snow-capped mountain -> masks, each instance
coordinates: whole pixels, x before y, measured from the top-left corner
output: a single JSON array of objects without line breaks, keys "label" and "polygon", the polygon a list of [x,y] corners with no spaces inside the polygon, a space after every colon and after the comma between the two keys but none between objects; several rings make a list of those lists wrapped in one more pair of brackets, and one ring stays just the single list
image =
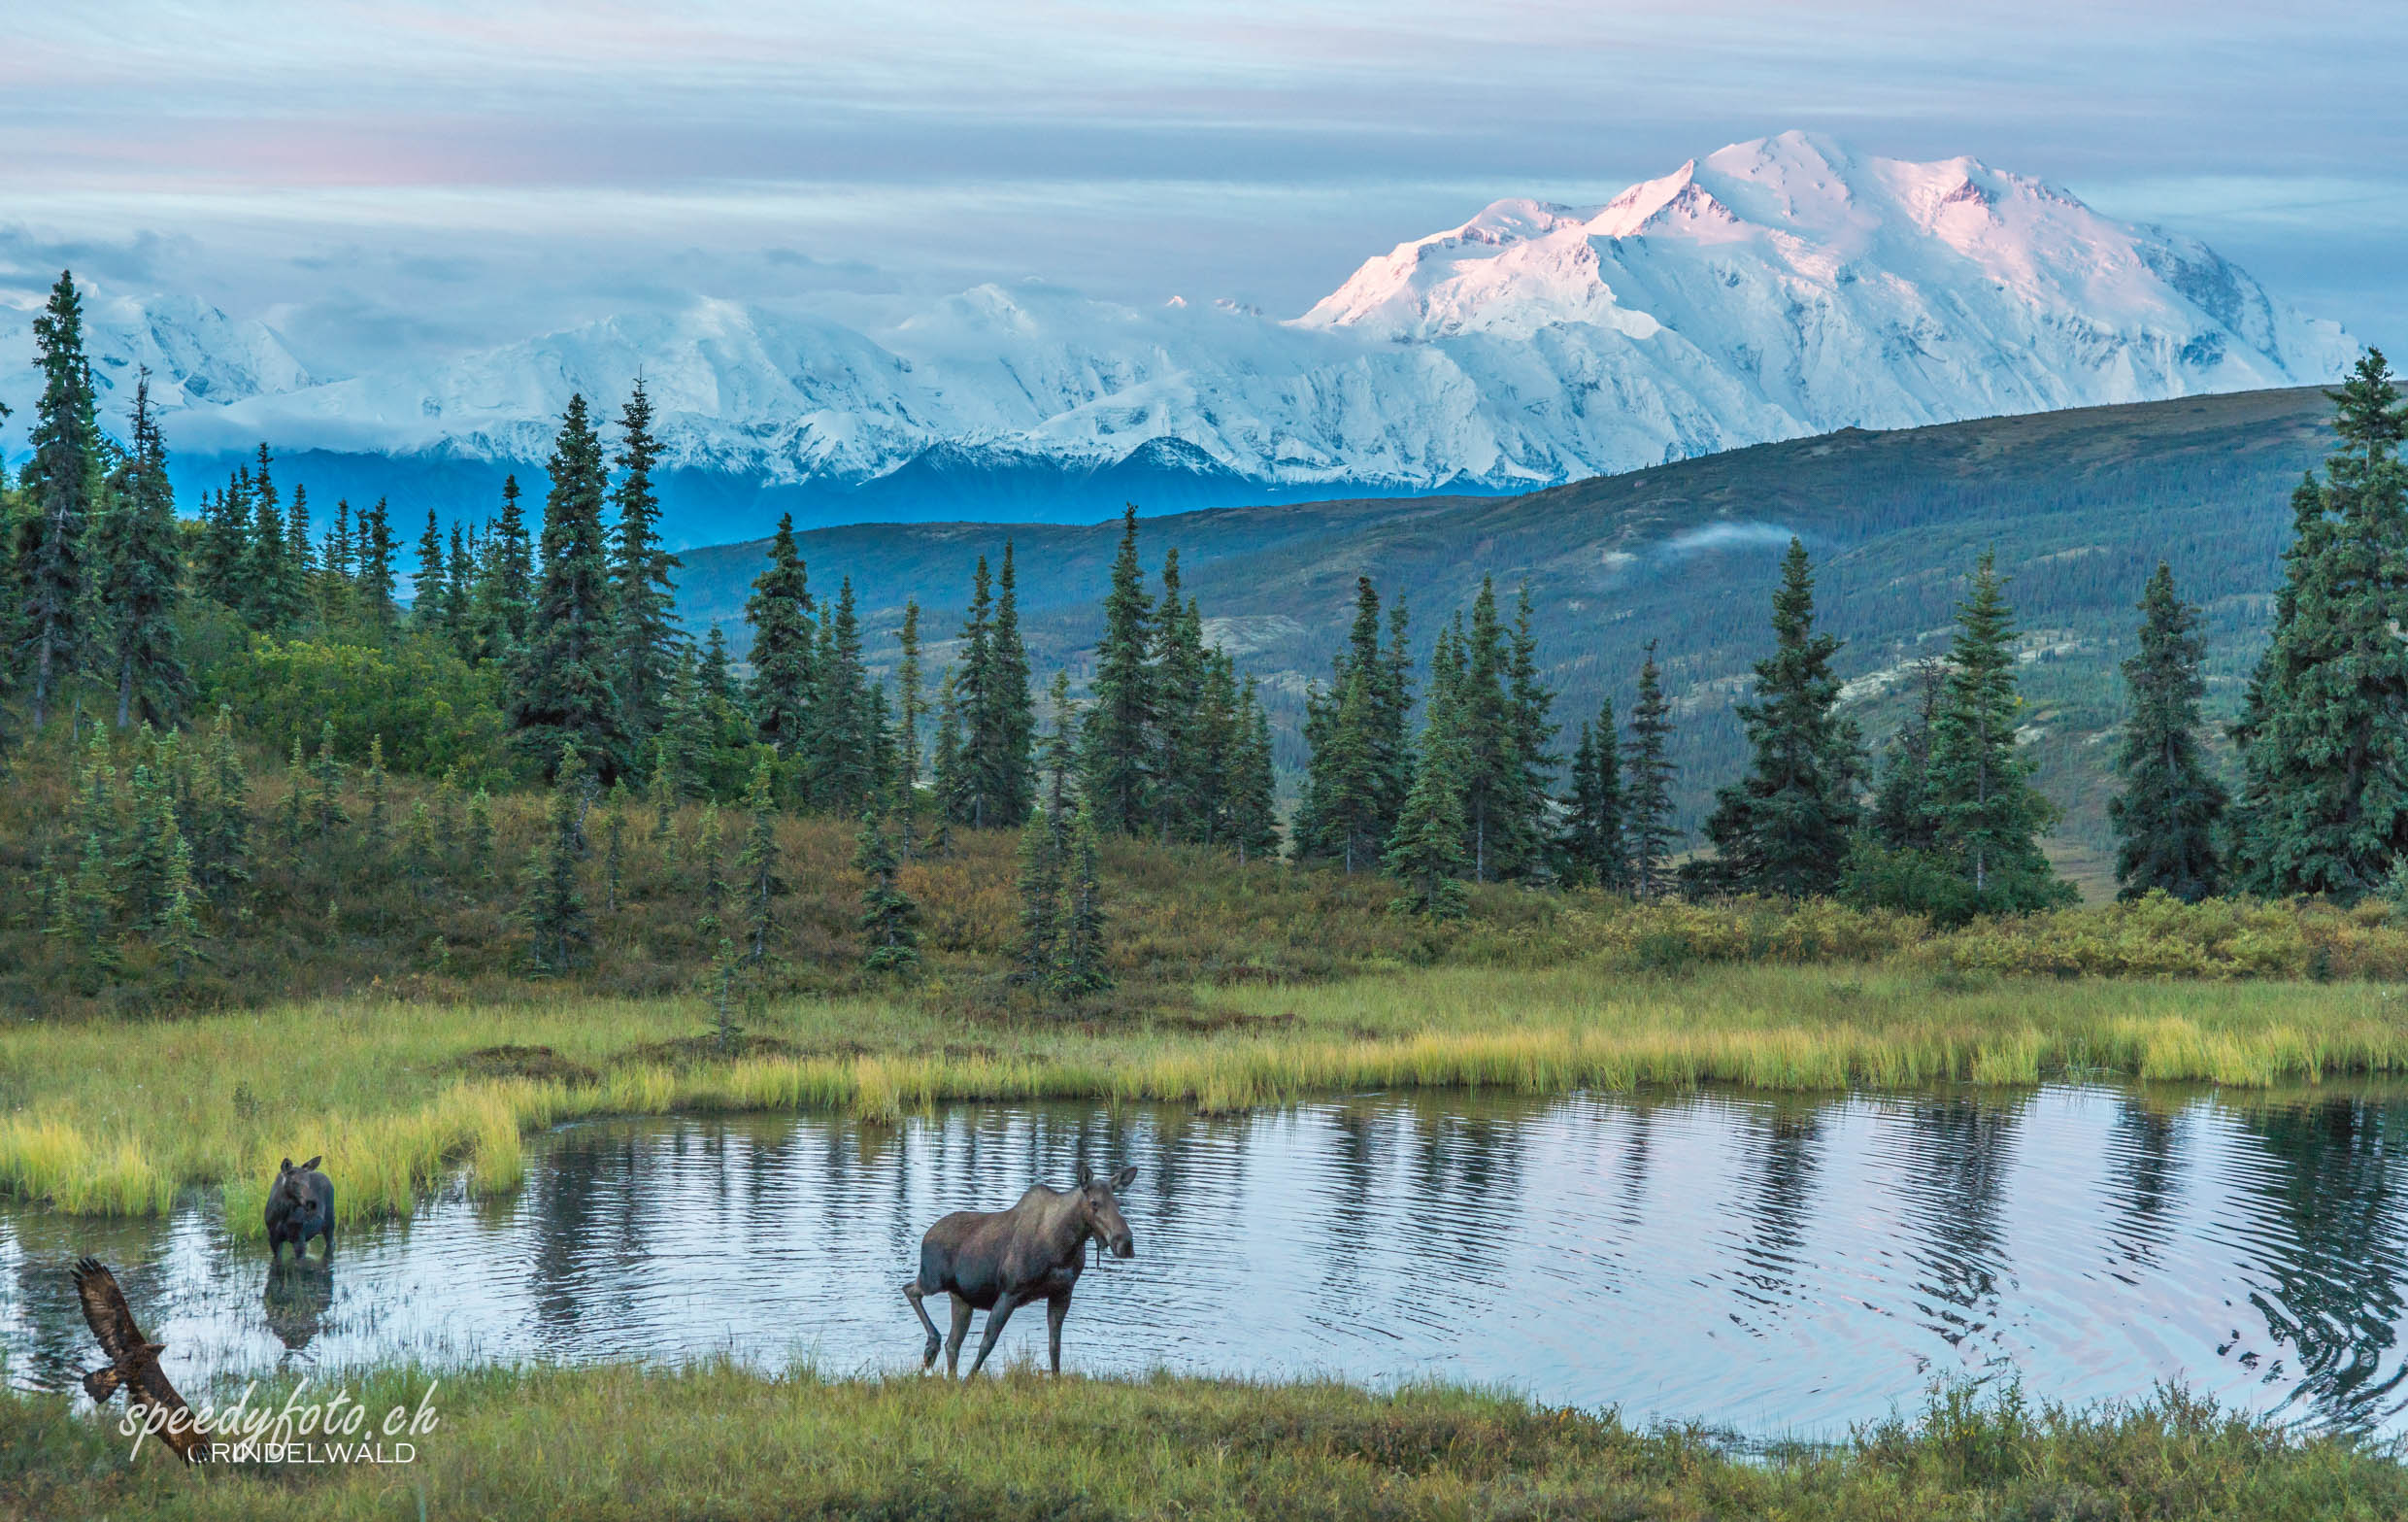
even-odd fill
[{"label": "snow-capped mountain", "polygon": [[[783,309],[698,299],[681,310],[623,316],[413,369],[315,383],[266,330],[187,301],[107,298],[94,313],[95,355],[116,372],[148,362],[177,449],[230,454],[255,441],[393,460],[537,462],[573,389],[612,406],[641,372],[660,413],[671,465],[754,492],[828,498],[817,516],[976,516],[984,479],[1086,515],[1098,499],[1184,481],[1220,499],[1525,488],[1847,425],[1889,428],[1986,415],[2327,381],[2358,348],[2337,325],[2301,317],[2194,239],[2104,219],[2062,190],[1964,158],[1923,164],[1857,155],[1824,139],[1795,133],[1731,146],[1589,208],[1500,200],[1458,226],[1377,255],[1302,317],[1286,322],[1225,302],[1129,309],[1042,285],[983,286],[867,331]],[[27,314],[0,309],[0,346],[16,352]]]}]

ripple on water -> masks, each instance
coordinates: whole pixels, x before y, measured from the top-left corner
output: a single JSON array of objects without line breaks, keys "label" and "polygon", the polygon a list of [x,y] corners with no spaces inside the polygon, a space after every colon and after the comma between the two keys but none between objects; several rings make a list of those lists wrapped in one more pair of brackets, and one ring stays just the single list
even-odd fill
[{"label": "ripple on water", "polygon": [[[899,1292],[925,1226],[952,1209],[1003,1207],[1031,1180],[1067,1181],[1081,1158],[1142,1169],[1123,1201],[1141,1254],[1089,1270],[1065,1335],[1065,1362],[1095,1372],[1153,1369],[1465,1380],[1762,1432],[1827,1434],[1914,1403],[1931,1379],[2020,1377],[2034,1394],[2075,1401],[2139,1396],[2162,1378],[2295,1419],[2393,1433],[2407,1430],[2408,1214],[2396,1176],[2408,1109],[2401,1090],[2250,1099],[2052,1085],[2043,1089],[1808,1099],[1704,1093],[1531,1098],[1463,1093],[1360,1097],[1233,1118],[1157,1106],[960,1106],[886,1128],[771,1116],[580,1124],[529,1146],[526,1187],[508,1200],[433,1199],[411,1218],[347,1233],[333,1267],[269,1271],[263,1251],[197,1205],[147,1223],[0,1212],[0,1348],[15,1384],[63,1390],[91,1360],[64,1268],[85,1250],[112,1260],[183,1378],[390,1360],[685,1359],[724,1353],[768,1369],[807,1356],[833,1371],[912,1367],[920,1336]],[[998,1356],[1041,1357],[1043,1316],[1016,1317]]]}]

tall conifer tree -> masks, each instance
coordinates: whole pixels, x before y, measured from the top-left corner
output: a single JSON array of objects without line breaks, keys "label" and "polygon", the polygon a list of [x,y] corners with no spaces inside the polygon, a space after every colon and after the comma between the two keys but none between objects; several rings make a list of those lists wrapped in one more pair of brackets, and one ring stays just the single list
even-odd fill
[{"label": "tall conifer tree", "polygon": [[1971,592],[1959,606],[1948,680],[1932,733],[1927,787],[1940,848],[1953,859],[1978,911],[2014,912],[2052,906],[2077,897],[2069,885],[2057,878],[2037,841],[2057,817],[2053,805],[2029,785],[2029,764],[2019,753],[2017,734],[2022,704],[2014,672],[2012,611],[1990,551],[1978,561]]},{"label": "tall conifer tree", "polygon": [[113,479],[109,510],[96,536],[100,604],[106,615],[111,672],[117,691],[117,727],[122,729],[137,720],[172,728],[191,697],[192,683],[181,656],[176,617],[181,595],[182,561],[164,445],[149,404],[147,368],[138,379],[130,453]]},{"label": "tall conifer tree", "polygon": [[1104,606],[1105,629],[1095,653],[1092,703],[1083,727],[1083,787],[1098,830],[1122,835],[1143,832],[1152,822],[1155,728],[1158,713],[1152,661],[1154,608],[1145,589],[1138,558],[1136,508],[1128,505]]},{"label": "tall conifer tree", "polygon": [[1840,641],[1814,629],[1813,570],[1802,542],[1792,537],[1771,604],[1775,651],[1755,664],[1756,693],[1736,709],[1752,749],[1751,770],[1739,784],[1722,789],[1704,830],[1718,851],[1711,881],[1724,890],[1791,898],[1829,894],[1835,889],[1858,813],[1855,793],[1862,750],[1854,726],[1836,713],[1841,684],[1831,668]]},{"label": "tall conifer tree", "polygon": [[84,350],[82,298],[69,272],[63,271],[33,324],[42,387],[31,430],[32,457],[20,475],[21,508],[12,567],[16,582],[16,658],[27,673],[30,726],[38,731],[54,697],[84,669],[92,648],[86,535],[99,485],[99,446],[91,377]]},{"label": "tall conifer tree", "polygon": [[2292,495],[2294,526],[2269,645],[2253,677],[2243,717],[2233,732],[2242,754],[2244,781],[2235,823],[2235,875],[2243,889],[2269,896],[2324,893],[2348,900],[2380,886],[2408,848],[2408,646],[2398,631],[2408,626],[2408,469],[2398,454],[2408,427],[2408,409],[2380,351],[2366,354],[2333,397],[2337,447],[2325,461],[2324,477],[2304,479]]},{"label": "tall conifer tree", "polygon": [[1610,698],[1603,702],[1593,726],[1584,721],[1572,763],[1571,786],[1559,843],[1560,874],[1571,883],[1618,891],[1628,885],[1628,870],[1617,721]]},{"label": "tall conifer tree", "polygon": [[797,551],[790,514],[782,515],[768,550],[769,568],[754,580],[744,613],[752,631],[750,706],[758,738],[790,757],[806,756],[812,722],[809,703],[816,685],[816,636],[807,569]]},{"label": "tall conifer tree", "polygon": [[2198,743],[2199,702],[2206,689],[2201,669],[2205,652],[2198,609],[2178,596],[2168,563],[2161,560],[2143,592],[2137,653],[2123,663],[2128,709],[2116,765],[2124,785],[2109,804],[2109,819],[2120,840],[2117,862],[2120,896],[2132,899],[2157,889],[2187,902],[2217,895],[2223,876],[2217,839],[2227,796]]},{"label": "tall conifer tree", "polygon": [[661,450],[652,432],[652,406],[639,377],[620,415],[621,441],[615,460],[621,474],[612,496],[619,515],[611,555],[611,573],[617,601],[618,683],[631,732],[640,738],[654,733],[665,720],[667,689],[685,641],[676,611],[673,572],[683,563],[665,549],[658,530],[660,507],[652,477]]},{"label": "tall conifer tree", "polygon": [[571,395],[549,465],[551,484],[543,531],[544,567],[528,646],[518,665],[511,712],[515,742],[523,754],[549,770],[569,744],[605,784],[628,762],[623,716],[612,679],[613,611],[601,513],[605,488],[601,450],[582,394]]},{"label": "tall conifer tree", "polygon": [[1654,640],[1647,642],[1630,723],[1629,740],[1623,754],[1624,828],[1630,887],[1643,901],[1661,896],[1671,887],[1670,854],[1680,837],[1674,823],[1672,792],[1677,770],[1668,756],[1672,707],[1661,687]]}]

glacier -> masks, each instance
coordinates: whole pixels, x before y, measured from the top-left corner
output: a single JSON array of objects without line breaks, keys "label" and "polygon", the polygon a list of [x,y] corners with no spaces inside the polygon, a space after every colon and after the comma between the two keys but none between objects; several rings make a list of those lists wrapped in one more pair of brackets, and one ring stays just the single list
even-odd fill
[{"label": "glacier", "polygon": [[[712,529],[755,533],[782,492],[817,522],[970,515],[999,490],[1036,516],[1094,516],[1121,494],[1187,483],[1180,506],[1317,496],[1512,491],[1852,425],[1887,429],[2000,414],[2327,382],[2359,352],[2339,325],[2300,315],[2192,237],[2106,219],[2061,189],[1963,157],[1923,164],[1857,154],[1827,138],[1795,132],[1729,146],[1589,208],[1501,199],[1459,225],[1377,254],[1302,316],[1285,321],[1222,301],[1129,307],[1040,283],[981,286],[862,328],[794,306],[697,298],[420,364],[339,378],[311,375],[262,321],[230,318],[184,293],[98,292],[89,321],[106,414],[121,414],[146,364],[175,450],[214,461],[269,439],[280,452],[441,466],[540,469],[559,409],[576,390],[612,412],[639,372],[652,394],[674,477],[717,484]],[[20,456],[32,390],[29,294],[0,305],[0,401],[17,408],[0,447]]]}]

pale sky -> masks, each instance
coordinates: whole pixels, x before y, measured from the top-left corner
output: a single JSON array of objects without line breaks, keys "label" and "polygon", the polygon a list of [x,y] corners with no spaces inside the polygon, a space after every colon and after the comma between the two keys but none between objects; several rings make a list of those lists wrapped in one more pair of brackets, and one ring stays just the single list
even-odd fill
[{"label": "pale sky", "polygon": [[63,261],[122,288],[184,288],[274,324],[311,367],[334,375],[414,353],[499,343],[592,316],[693,295],[875,307],[987,280],[1037,277],[1132,303],[1228,296],[1293,316],[1371,255],[1514,194],[1589,203],[1726,143],[1800,126],[1890,157],[1973,156],[2064,186],[2106,214],[2196,233],[2303,310],[2341,321],[2363,340],[2408,350],[2408,4],[2398,0],[2105,0],[1596,3],[1278,0],[767,4],[210,4],[165,0],[0,1],[0,286],[44,284]]}]

